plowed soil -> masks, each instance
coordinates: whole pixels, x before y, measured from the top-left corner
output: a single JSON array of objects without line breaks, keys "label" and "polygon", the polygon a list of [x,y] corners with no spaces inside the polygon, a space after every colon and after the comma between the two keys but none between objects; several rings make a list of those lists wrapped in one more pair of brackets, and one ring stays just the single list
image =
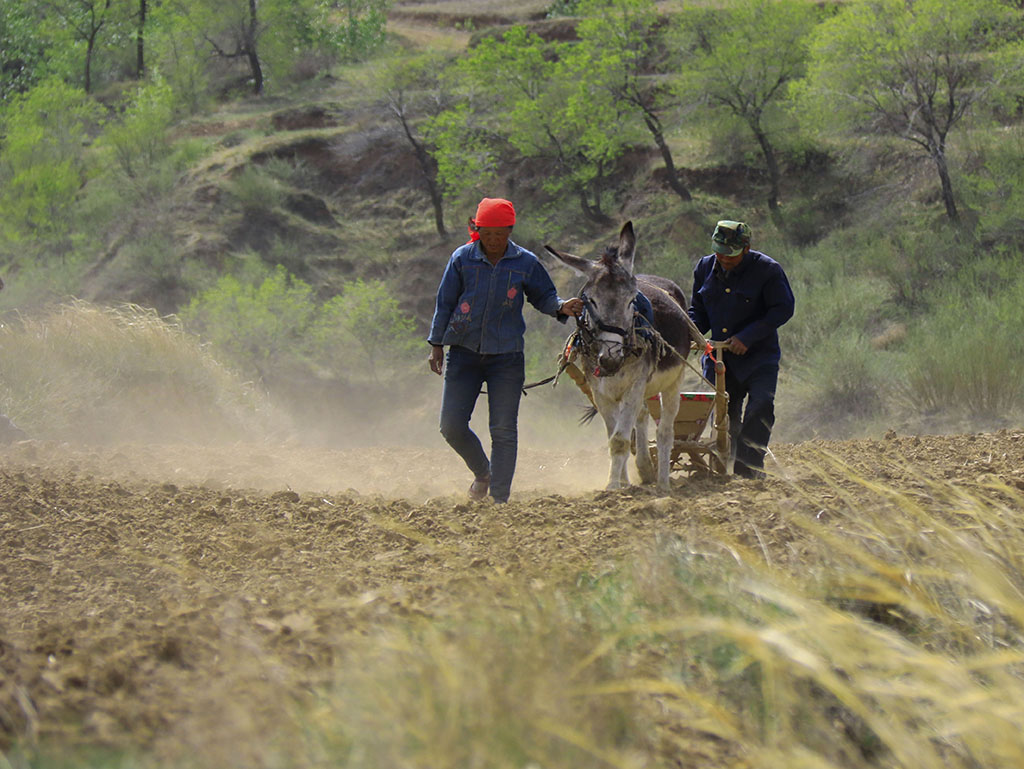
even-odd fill
[{"label": "plowed soil", "polygon": [[782,504],[814,516],[823,456],[835,457],[856,472],[897,489],[913,489],[933,478],[979,487],[998,481],[1024,489],[1024,431],[1003,430],[997,433],[948,436],[889,436],[880,440],[777,445],[771,478],[760,482],[726,478],[679,479],[673,496],[660,498],[647,488],[603,492],[607,463],[603,449],[572,453],[523,448],[511,504],[470,503],[463,490],[471,479],[448,449],[380,448],[329,452],[293,446],[127,446],[114,449],[23,441],[0,454],[0,750],[22,741],[127,746],[170,756],[231,744],[232,764],[244,763],[244,747],[232,742],[232,729],[260,728],[329,677],[351,636],[410,615],[432,615],[496,575],[513,574],[550,584],[636,552],[660,532],[703,528],[747,539],[779,563],[798,555],[800,532],[789,530],[776,514]]}]

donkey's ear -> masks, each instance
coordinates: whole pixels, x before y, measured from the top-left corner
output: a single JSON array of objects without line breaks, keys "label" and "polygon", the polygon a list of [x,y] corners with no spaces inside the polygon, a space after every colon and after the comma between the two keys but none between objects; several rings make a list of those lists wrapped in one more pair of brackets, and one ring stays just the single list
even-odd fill
[{"label": "donkey's ear", "polygon": [[627,221],[623,226],[620,232],[617,257],[621,264],[627,267],[631,273],[633,272],[636,242],[636,238],[632,223],[631,221]]},{"label": "donkey's ear", "polygon": [[549,253],[580,274],[588,278],[593,270],[593,263],[588,259],[567,253],[558,251],[549,245],[543,246]]}]

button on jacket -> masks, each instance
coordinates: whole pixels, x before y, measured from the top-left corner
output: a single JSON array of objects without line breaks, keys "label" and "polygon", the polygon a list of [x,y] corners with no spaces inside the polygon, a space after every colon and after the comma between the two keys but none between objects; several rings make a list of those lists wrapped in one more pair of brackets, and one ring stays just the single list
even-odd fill
[{"label": "button on jacket", "polygon": [[440,281],[428,342],[434,345],[456,345],[484,354],[519,352],[524,349],[525,322],[523,316],[524,299],[529,301],[539,312],[555,317],[562,302],[548,273],[535,254],[509,241],[504,255],[495,266],[488,261],[477,241],[457,248],[450,258]]},{"label": "button on jacket", "polygon": [[736,376],[743,379],[762,365],[779,363],[781,356],[777,329],[792,317],[794,310],[794,297],[788,280],[781,266],[765,254],[751,250],[733,270],[727,272],[718,265],[714,254],[703,257],[695,266],[690,316],[702,333],[710,332],[711,340],[722,341],[735,336],[747,346],[748,352],[741,356],[726,352],[725,359],[726,366]]}]

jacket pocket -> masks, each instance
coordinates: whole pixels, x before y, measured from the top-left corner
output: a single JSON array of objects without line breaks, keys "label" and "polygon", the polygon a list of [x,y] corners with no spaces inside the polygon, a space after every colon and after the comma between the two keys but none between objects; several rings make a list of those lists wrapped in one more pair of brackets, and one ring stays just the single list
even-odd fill
[{"label": "jacket pocket", "polygon": [[506,309],[512,309],[521,308],[524,300],[523,291],[528,276],[526,272],[517,270],[508,270],[507,282],[504,284],[505,295],[502,300],[502,306]]}]

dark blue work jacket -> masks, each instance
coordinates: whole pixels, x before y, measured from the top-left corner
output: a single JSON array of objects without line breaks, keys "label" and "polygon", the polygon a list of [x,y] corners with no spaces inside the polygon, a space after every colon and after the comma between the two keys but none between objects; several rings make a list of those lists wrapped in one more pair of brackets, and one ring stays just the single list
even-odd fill
[{"label": "dark blue work jacket", "polygon": [[[727,273],[718,264],[714,254],[703,257],[695,267],[689,314],[697,327],[715,341],[736,337],[747,346],[748,351],[742,356],[726,352],[723,357],[728,371],[743,380],[756,369],[769,364],[778,366],[781,354],[777,329],[789,320],[794,312],[794,296],[787,278],[781,266],[765,254],[750,250],[739,264]],[[705,355],[704,363],[706,375],[711,368]]]}]

